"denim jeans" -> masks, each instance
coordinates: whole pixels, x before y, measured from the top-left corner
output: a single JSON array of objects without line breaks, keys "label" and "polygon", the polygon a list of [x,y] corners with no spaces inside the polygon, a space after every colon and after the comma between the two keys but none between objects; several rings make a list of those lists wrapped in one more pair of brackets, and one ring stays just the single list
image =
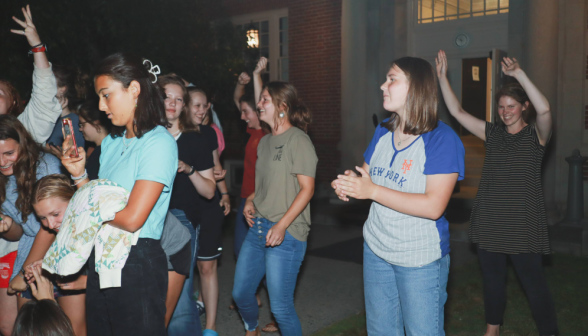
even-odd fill
[{"label": "denim jeans", "polygon": [[234,243],[234,249],[235,257],[238,258],[240,251],[246,236],[249,230],[249,226],[246,221],[243,212],[244,206],[246,202],[246,198],[241,198],[241,202],[239,207],[237,211],[235,226]]},{"label": "denim jeans", "polygon": [[283,336],[302,336],[301,324],[294,308],[294,294],[297,278],[305,253],[307,245],[306,241],[299,241],[286,232],[284,240],[279,246],[271,247],[266,247],[266,236],[270,228],[276,224],[263,218],[254,218],[255,224],[249,230],[242,247],[237,263],[232,295],[239,309],[246,330],[253,331],[258,325],[258,306],[255,294],[262,278],[266,277],[271,309],[274,315]]},{"label": "denim jeans", "polygon": [[409,335],[422,336],[445,335],[443,328],[444,324],[444,306],[447,299],[446,287],[448,278],[450,258],[448,255],[422,267],[404,267],[393,265],[375,255],[364,241],[364,290],[366,310],[367,329],[369,336],[398,336]]},{"label": "denim jeans", "polygon": [[89,260],[90,265],[87,278],[86,299],[86,314],[88,335],[92,336],[127,335],[166,335],[165,325],[166,299],[168,284],[167,259],[158,239],[140,238],[136,245],[132,247],[121,274],[121,287],[99,289],[99,277],[95,270],[95,251],[91,253]]},{"label": "denim jeans", "polygon": [[186,279],[175,310],[168,326],[168,336],[174,336],[195,335],[202,336],[202,328],[199,314],[194,295],[194,270],[196,266],[197,246],[199,227],[195,228],[187,218],[184,212],[178,209],[170,209],[170,212],[189,230],[191,237],[192,263],[190,270],[189,278]]}]

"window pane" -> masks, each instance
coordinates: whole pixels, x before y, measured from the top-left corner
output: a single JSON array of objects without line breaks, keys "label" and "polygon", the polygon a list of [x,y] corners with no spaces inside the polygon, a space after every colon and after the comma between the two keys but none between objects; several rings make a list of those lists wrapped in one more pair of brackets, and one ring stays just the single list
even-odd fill
[{"label": "window pane", "polygon": [[480,12],[476,13],[473,13],[474,18],[475,17],[484,16],[484,12]]},{"label": "window pane", "polygon": [[502,9],[501,8],[500,13],[508,13],[509,11],[509,9]]},{"label": "window pane", "polygon": [[282,44],[284,45],[280,45],[280,56],[288,56],[288,44]]},{"label": "window pane", "polygon": [[456,20],[457,18],[457,16],[449,16],[445,18],[448,20]]},{"label": "window pane", "polygon": [[264,33],[268,33],[269,31],[269,22],[267,21],[262,21],[261,24],[261,32]]},{"label": "window pane", "polygon": [[479,12],[484,11],[484,0],[472,0],[472,12]]},{"label": "window pane", "polygon": [[254,29],[259,30],[259,22],[256,22],[252,23],[252,24],[254,28]]},{"label": "window pane", "polygon": [[446,15],[456,15],[457,13],[457,0],[447,0],[446,5]]},{"label": "window pane", "polygon": [[508,8],[509,6],[509,0],[500,0],[500,8]]},{"label": "window pane", "polygon": [[280,30],[287,30],[288,28],[288,17],[284,17],[280,18]]},{"label": "window pane", "polygon": [[498,14],[498,11],[494,10],[490,10],[492,11],[488,11],[484,14],[488,15],[491,15]]},{"label": "window pane", "polygon": [[434,16],[437,17],[441,17],[445,15],[445,1],[443,0],[434,0]]},{"label": "window pane", "polygon": [[262,34],[260,37],[260,45],[263,46],[268,46],[269,44],[269,34]]},{"label": "window pane", "polygon": [[[498,8],[498,0],[486,0],[486,10],[494,10]],[[495,12],[494,14],[496,14]]]},{"label": "window pane", "polygon": [[281,62],[281,67],[280,80],[285,81],[289,81],[289,59],[287,58],[282,58],[280,64]]},{"label": "window pane", "polygon": [[[428,19],[432,17],[432,0],[422,0],[422,18],[424,19]],[[432,21],[427,21],[430,22]]]},{"label": "window pane", "polygon": [[[471,0],[459,0],[459,13],[462,14],[470,13]],[[470,16],[466,16],[464,17],[468,17]]]},{"label": "window pane", "polygon": [[269,58],[269,48],[267,47],[263,47],[261,48],[260,49],[260,55],[264,57]]},{"label": "window pane", "polygon": [[280,34],[280,43],[283,44],[288,44],[288,31],[281,31]]}]

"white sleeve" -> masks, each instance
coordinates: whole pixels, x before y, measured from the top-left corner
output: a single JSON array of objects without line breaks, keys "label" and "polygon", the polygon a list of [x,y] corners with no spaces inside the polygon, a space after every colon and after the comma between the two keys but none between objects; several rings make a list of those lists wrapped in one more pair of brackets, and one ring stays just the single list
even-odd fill
[{"label": "white sleeve", "polygon": [[57,83],[50,64],[50,68],[37,68],[36,65],[33,73],[33,86],[31,98],[24,111],[18,118],[37,143],[43,144],[50,136],[57,120],[60,116],[62,112],[61,105],[56,97],[57,91]]}]

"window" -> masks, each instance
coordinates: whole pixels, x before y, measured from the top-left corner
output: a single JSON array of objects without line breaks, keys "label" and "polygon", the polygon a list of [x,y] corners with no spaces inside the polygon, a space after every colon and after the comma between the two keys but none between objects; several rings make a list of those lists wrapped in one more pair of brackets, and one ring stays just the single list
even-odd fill
[{"label": "window", "polygon": [[267,72],[263,75],[263,81],[266,82],[274,80],[278,80],[289,81],[289,49],[288,26],[288,13],[286,9],[262,12],[245,15],[231,18],[234,25],[245,32],[252,27],[259,31],[259,48],[260,56],[266,57],[268,60]]},{"label": "window", "polygon": [[493,15],[501,13],[508,13],[509,7],[509,0],[417,0],[417,20],[418,24],[430,23],[435,22],[451,20],[482,16]]}]

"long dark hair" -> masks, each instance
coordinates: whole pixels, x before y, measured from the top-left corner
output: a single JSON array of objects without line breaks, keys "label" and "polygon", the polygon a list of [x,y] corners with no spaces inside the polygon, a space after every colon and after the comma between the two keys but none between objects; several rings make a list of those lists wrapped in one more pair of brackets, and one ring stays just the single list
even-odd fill
[{"label": "long dark hair", "polygon": [[[32,203],[32,192],[33,186],[36,180],[36,173],[39,159],[43,150],[33,139],[18,119],[11,115],[0,115],[0,140],[14,139],[19,145],[18,156],[13,169],[18,192],[18,197],[15,205],[21,213],[22,221],[26,223],[28,216],[33,212]],[[6,201],[6,185],[8,181],[8,177],[0,173],[0,204]]]},{"label": "long dark hair", "polygon": [[[126,90],[134,80],[139,83],[141,90],[137,100],[137,106],[134,113],[134,132],[138,139],[159,125],[167,127],[168,123],[165,114],[164,95],[158,85],[154,84],[156,77],[148,71],[147,67],[141,58],[135,55],[127,53],[116,53],[102,60],[97,66],[94,75],[94,79],[103,75],[111,77],[112,79],[121,83]],[[125,128],[124,126],[114,126],[111,132],[113,138],[119,137],[123,135]]]},{"label": "long dark hair", "polygon": [[58,88],[66,87],[64,94],[64,96],[68,101],[68,107],[71,112],[75,112],[76,108],[86,95],[86,85],[82,73],[74,67],[69,66],[57,65],[56,64],[51,67],[55,76]]},{"label": "long dark hair", "polygon": [[10,98],[12,102],[6,113],[12,115],[16,117],[22,113],[24,109],[24,105],[21,99],[20,95],[18,91],[9,81],[0,79],[0,85],[5,85],[7,92],[6,92]]},{"label": "long dark hair", "polygon": [[308,132],[308,127],[312,120],[312,116],[310,111],[302,101],[298,97],[296,88],[290,83],[279,81],[268,82],[266,86],[268,93],[272,98],[272,102],[276,110],[274,117],[274,123],[276,130],[279,125],[278,120],[279,120],[278,115],[280,107],[284,105],[286,114],[290,123],[294,126],[299,128],[305,132]]},{"label": "long dark hair", "polygon": [[94,124],[98,121],[99,127],[104,128],[107,134],[110,133],[113,126],[111,121],[108,118],[106,114],[99,110],[98,105],[97,99],[89,99],[82,103],[78,108],[78,115],[82,118],[87,122],[91,123],[93,127],[97,128],[98,127]]},{"label": "long dark hair", "polygon": [[158,81],[159,87],[163,90],[165,95],[165,86],[170,84],[179,85],[182,91],[182,97],[184,101],[184,106],[180,115],[179,120],[179,128],[181,132],[198,131],[192,120],[190,116],[190,108],[191,98],[189,92],[180,76],[174,75],[167,75],[159,77]]},{"label": "long dark hair", "polygon": [[[392,62],[391,67],[397,66],[405,75],[409,83],[409,87],[405,104],[405,121],[403,132],[407,134],[418,135],[434,130],[437,126],[438,121],[437,110],[437,84],[434,70],[430,63],[423,59],[414,57],[403,57]],[[382,126],[393,132],[400,124],[400,117],[393,111],[390,120],[382,124]]]},{"label": "long dark hair", "polygon": [[23,305],[19,311],[13,329],[12,336],[75,336],[71,322],[67,316],[54,300],[43,299],[39,301],[31,300]]}]

